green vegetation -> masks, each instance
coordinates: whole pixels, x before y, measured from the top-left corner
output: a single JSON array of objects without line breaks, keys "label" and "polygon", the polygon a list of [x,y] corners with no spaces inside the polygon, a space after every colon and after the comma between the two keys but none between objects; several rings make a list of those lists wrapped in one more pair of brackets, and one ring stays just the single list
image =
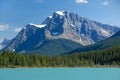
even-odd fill
[{"label": "green vegetation", "polygon": [[54,56],[53,57],[47,56],[42,56],[37,54],[31,55],[17,54],[14,52],[4,52],[1,54],[0,55],[0,67],[102,67],[100,66],[108,67],[120,67],[120,46],[115,46],[117,47],[112,47],[108,49],[106,49],[99,51],[94,51],[79,53],[72,54],[68,55]]},{"label": "green vegetation", "polygon": [[46,40],[42,45],[38,47],[33,49],[34,50],[29,50],[28,48],[28,52],[26,49],[27,53],[25,52],[27,54],[33,53],[31,54],[36,53],[37,53],[41,55],[45,55],[49,56],[60,55],[60,54],[69,52],[73,50],[82,46],[83,45],[81,45],[78,43],[74,42],[70,40],[64,39],[56,39],[52,40]]}]

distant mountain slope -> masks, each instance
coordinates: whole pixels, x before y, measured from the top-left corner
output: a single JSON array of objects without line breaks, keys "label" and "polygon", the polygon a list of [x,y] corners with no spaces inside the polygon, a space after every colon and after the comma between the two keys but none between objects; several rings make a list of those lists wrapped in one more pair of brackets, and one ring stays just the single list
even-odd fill
[{"label": "distant mountain slope", "polygon": [[0,43],[0,50],[8,45],[12,40],[6,38],[3,40],[4,41]]},{"label": "distant mountain slope", "polygon": [[[73,13],[66,11],[55,11],[53,15],[46,18],[42,23],[42,24],[37,25],[32,23],[30,23],[23,28],[18,34],[11,42],[8,46],[5,47],[2,51],[6,50],[10,51],[14,51],[13,50],[20,53],[35,53],[33,52],[40,53],[44,53],[53,55],[58,55],[59,53],[71,51],[72,50],[78,47],[79,44],[81,46],[88,45],[98,42],[107,38],[111,36],[116,33],[116,32],[120,30],[120,28],[113,26],[108,25],[99,23],[99,22],[94,21],[84,17],[82,17],[75,13]],[[53,45],[54,45],[57,47],[55,49]],[[48,40],[49,44],[48,46],[47,42]],[[77,45],[73,47],[72,46],[72,45]],[[57,44],[55,44],[57,39]],[[48,48],[47,50],[46,52],[46,47]],[[60,39],[65,39],[63,40],[59,40]],[[66,41],[67,39],[68,41],[68,42]],[[60,48],[60,49],[57,48],[61,47]],[[65,41],[66,43],[63,42]],[[64,43],[65,45],[62,44]],[[75,44],[77,43],[78,45]],[[50,44],[54,44],[52,45]],[[52,49],[49,49],[50,48]],[[51,50],[53,51],[50,51]],[[61,49],[61,52],[60,51]]]},{"label": "distant mountain slope", "polygon": [[95,50],[99,50],[103,49],[114,46],[119,45],[120,45],[120,31],[118,32],[109,38],[107,39],[94,44],[87,46],[76,49],[69,53],[71,54],[71,53],[84,52]]}]

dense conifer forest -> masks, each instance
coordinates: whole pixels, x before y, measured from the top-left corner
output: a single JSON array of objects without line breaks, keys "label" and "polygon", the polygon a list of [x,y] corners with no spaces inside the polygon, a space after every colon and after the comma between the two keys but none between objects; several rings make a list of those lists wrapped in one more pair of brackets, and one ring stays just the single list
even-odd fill
[{"label": "dense conifer forest", "polygon": [[18,54],[14,52],[10,52],[4,51],[4,52],[0,54],[0,67],[10,67],[14,68],[19,67],[120,67],[120,46],[116,46],[114,47],[108,48],[108,49],[93,51],[87,52],[75,53],[67,55],[51,56],[44,56],[36,54],[32,55]]}]

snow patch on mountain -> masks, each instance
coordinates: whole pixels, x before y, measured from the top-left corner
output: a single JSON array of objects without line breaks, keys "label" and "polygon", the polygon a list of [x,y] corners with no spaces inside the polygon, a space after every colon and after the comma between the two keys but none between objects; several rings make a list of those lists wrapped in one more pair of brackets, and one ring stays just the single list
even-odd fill
[{"label": "snow patch on mountain", "polygon": [[62,16],[64,16],[64,11],[56,11],[56,13]]},{"label": "snow patch on mountain", "polygon": [[75,26],[76,25],[70,24],[71,26]]},{"label": "snow patch on mountain", "polygon": [[52,16],[49,16],[49,18],[52,18]]},{"label": "snow patch on mountain", "polygon": [[46,24],[42,24],[38,25],[31,23],[28,24],[34,26],[35,26],[39,28],[43,28],[47,25]]}]

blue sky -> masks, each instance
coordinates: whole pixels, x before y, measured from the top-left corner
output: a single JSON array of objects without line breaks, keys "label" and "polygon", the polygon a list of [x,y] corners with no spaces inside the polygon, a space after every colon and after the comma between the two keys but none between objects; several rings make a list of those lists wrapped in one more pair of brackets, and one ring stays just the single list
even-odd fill
[{"label": "blue sky", "polygon": [[11,38],[15,37],[19,30],[27,24],[30,23],[40,24],[46,17],[52,15],[53,13],[54,12],[60,10],[64,10],[77,13],[80,15],[99,22],[107,24],[120,26],[120,4],[119,6],[120,0],[0,0],[0,42],[5,38]]}]

